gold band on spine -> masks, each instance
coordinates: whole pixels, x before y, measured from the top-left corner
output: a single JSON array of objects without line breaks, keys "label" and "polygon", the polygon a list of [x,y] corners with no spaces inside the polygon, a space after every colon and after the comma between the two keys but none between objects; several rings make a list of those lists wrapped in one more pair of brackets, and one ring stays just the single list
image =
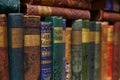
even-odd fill
[{"label": "gold band on spine", "polygon": [[25,35],[24,38],[25,39],[24,42],[24,46],[39,46],[40,44],[40,35]]}]

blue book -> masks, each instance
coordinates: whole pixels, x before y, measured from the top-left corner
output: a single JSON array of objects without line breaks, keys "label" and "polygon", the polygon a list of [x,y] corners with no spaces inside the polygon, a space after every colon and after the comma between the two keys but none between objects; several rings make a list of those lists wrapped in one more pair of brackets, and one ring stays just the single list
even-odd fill
[{"label": "blue book", "polygon": [[40,50],[41,48],[41,54],[40,52],[41,56],[41,70],[40,68],[41,75],[40,80],[51,80],[52,76],[52,69],[51,71],[52,67],[52,60],[51,56],[52,58],[51,51],[51,23],[47,22],[41,22],[41,45]]},{"label": "blue book", "polygon": [[23,18],[23,14],[19,13],[12,13],[8,14],[8,46],[9,62],[9,70],[10,70],[9,72],[10,76],[10,80],[24,80],[24,52],[23,48],[24,44],[23,45],[24,36],[23,31],[24,33]]},{"label": "blue book", "polygon": [[88,56],[89,58],[89,80],[95,80],[94,77],[94,62],[95,48],[95,25],[96,25],[95,21],[91,21],[90,24],[90,32],[89,37],[90,35],[89,40],[90,40],[89,45],[89,50],[90,48]]}]

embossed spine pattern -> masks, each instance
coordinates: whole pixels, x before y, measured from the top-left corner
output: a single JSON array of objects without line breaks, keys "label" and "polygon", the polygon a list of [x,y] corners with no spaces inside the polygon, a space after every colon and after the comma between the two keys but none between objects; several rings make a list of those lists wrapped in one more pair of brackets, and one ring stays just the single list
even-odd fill
[{"label": "embossed spine pattern", "polygon": [[85,20],[83,21],[82,34],[82,80],[89,80],[89,62],[88,64],[89,57],[88,59],[89,51],[89,28],[90,24],[89,20]]},{"label": "embossed spine pattern", "polygon": [[10,71],[9,69],[10,73],[9,71],[10,75],[10,80],[24,80],[24,62],[23,58],[24,54],[23,47],[23,37],[24,39],[23,35],[24,37],[23,33],[24,29],[23,22],[23,14],[19,13],[11,13],[9,14],[8,15],[8,41],[9,41],[8,45],[9,61],[9,67]]},{"label": "embossed spine pattern", "polygon": [[28,15],[26,16],[25,14],[24,19],[24,24],[25,28],[24,33],[24,68],[25,80],[39,80],[40,76],[40,16],[36,16]]},{"label": "embossed spine pattern", "polygon": [[81,75],[82,71],[81,73],[82,69],[82,25],[83,27],[82,20],[80,19],[76,20],[75,20],[72,25],[72,29],[71,40],[71,52],[72,50],[71,55],[71,64],[72,70],[71,68],[72,72],[71,80],[83,80],[81,79]]},{"label": "embossed spine pattern", "polygon": [[107,61],[106,63],[107,55],[107,34],[108,22],[101,22],[101,44],[100,42],[101,49],[101,53],[100,57],[101,55],[100,59],[101,57],[100,64],[100,80],[106,80],[107,73],[105,72],[107,71],[106,68]]},{"label": "embossed spine pattern", "polygon": [[41,22],[41,71],[40,69],[41,76],[40,80],[51,80],[52,76],[52,69],[51,71],[52,67],[52,62],[51,47],[51,23],[47,22]]},{"label": "embossed spine pattern", "polygon": [[46,16],[45,21],[52,22],[52,37],[51,35],[52,39],[52,80],[62,80],[62,76],[63,62],[63,52],[64,48],[63,35],[62,19],[61,17],[57,17],[56,16],[52,17],[47,17]]},{"label": "embossed spine pattern", "polygon": [[0,14],[0,80],[9,80],[9,73],[8,60],[8,44],[7,39],[8,41],[7,36],[8,38],[7,33],[7,19],[5,14]]},{"label": "embossed spine pattern", "polygon": [[89,50],[90,48],[89,52],[89,56],[88,54],[89,60],[89,80],[95,80],[94,77],[94,62],[95,58],[94,60],[95,52],[95,27],[96,29],[95,25],[96,27],[95,23],[96,25],[95,21],[91,21],[90,24],[90,32],[89,37],[90,35],[89,40],[90,40],[89,45]]},{"label": "embossed spine pattern", "polygon": [[120,76],[119,78],[119,74],[120,70],[118,65],[119,63],[119,55],[120,51],[119,53],[120,46],[119,42],[120,44],[119,40],[120,42],[119,34],[120,36],[120,22],[115,22],[114,25],[114,40],[113,44],[114,42],[113,47],[113,52],[114,50],[113,54],[114,52],[113,56],[112,60],[113,58],[113,62],[112,65],[113,63],[112,69],[113,73],[112,76],[112,80],[119,80]]},{"label": "embossed spine pattern", "polygon": [[113,30],[114,26],[113,25],[109,25],[107,31],[107,37],[108,35],[107,40],[107,76],[106,80],[112,80],[112,63],[113,49]]},{"label": "embossed spine pattern", "polygon": [[66,63],[65,67],[66,65],[66,75],[65,73],[66,77],[65,76],[66,79],[64,80],[71,80],[71,32],[72,28],[70,27],[69,29],[67,26],[66,31],[66,54],[65,55]]},{"label": "embossed spine pattern", "polygon": [[94,62],[94,80],[100,80],[100,34],[101,26],[101,22],[97,21],[96,23],[95,30],[95,49]]},{"label": "embossed spine pattern", "polygon": [[78,18],[86,19],[90,19],[90,12],[87,10],[82,10],[67,8],[53,7],[49,6],[35,5],[26,4],[26,10],[25,11],[27,12],[24,12],[28,15],[36,15],[45,17],[52,16],[61,16],[68,19],[80,19]]}]

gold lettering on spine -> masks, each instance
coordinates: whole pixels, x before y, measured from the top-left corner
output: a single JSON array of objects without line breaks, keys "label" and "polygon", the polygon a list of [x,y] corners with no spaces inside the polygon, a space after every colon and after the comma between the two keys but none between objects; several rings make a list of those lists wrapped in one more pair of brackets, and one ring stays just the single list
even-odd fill
[{"label": "gold lettering on spine", "polygon": [[0,26],[0,47],[7,47],[7,27],[3,26]]},{"label": "gold lettering on spine", "polygon": [[49,51],[42,51],[42,57],[47,57],[51,56],[51,52]]},{"label": "gold lettering on spine", "polygon": [[24,38],[24,46],[39,46],[40,44],[40,35],[25,35]]},{"label": "gold lettering on spine", "polygon": [[63,31],[62,27],[55,27],[54,30],[54,43],[59,43],[64,42],[63,37]]},{"label": "gold lettering on spine", "polygon": [[51,34],[49,33],[41,33],[41,43],[42,41],[41,46],[44,47],[50,47],[51,43]]},{"label": "gold lettering on spine", "polygon": [[99,32],[95,32],[95,43],[98,44],[100,43],[100,33]]},{"label": "gold lettering on spine", "polygon": [[89,29],[84,29],[86,28],[82,29],[82,36],[83,34],[82,39],[83,44],[84,43],[88,43],[89,41]]},{"label": "gold lettering on spine", "polygon": [[23,29],[21,28],[12,28],[11,30],[12,42],[12,48],[19,48],[23,47]]}]

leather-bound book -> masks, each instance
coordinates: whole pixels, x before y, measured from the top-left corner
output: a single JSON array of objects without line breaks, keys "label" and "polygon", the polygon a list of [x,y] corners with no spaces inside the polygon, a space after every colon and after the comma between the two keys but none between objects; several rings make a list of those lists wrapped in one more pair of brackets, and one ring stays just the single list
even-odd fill
[{"label": "leather-bound book", "polygon": [[71,80],[82,80],[82,75],[81,77],[82,69],[82,29],[83,23],[82,25],[83,20],[81,19],[77,19],[79,20],[75,20],[72,25],[71,38],[71,72],[72,70]]},{"label": "leather-bound book", "polygon": [[40,78],[40,16],[26,15],[24,17],[24,24],[25,28],[24,33],[24,70],[25,80],[39,80]]},{"label": "leather-bound book", "polygon": [[23,18],[23,14],[19,13],[11,13],[9,14],[8,15],[8,45],[9,61],[9,69],[10,73],[9,71],[10,76],[10,80],[24,80],[24,48],[23,50],[24,42],[24,33]]},{"label": "leather-bound book", "polygon": [[40,32],[41,36],[41,44],[40,48],[41,50],[40,49],[41,53],[40,51],[41,60],[40,58],[41,62],[41,66],[40,71],[41,75],[40,73],[41,77],[40,75],[40,80],[51,80],[52,76],[52,61],[51,46],[51,23],[49,22],[41,22],[41,29],[40,27],[41,31],[40,29],[41,33]]},{"label": "leather-bound book", "polygon": [[8,42],[7,29],[7,18],[5,14],[0,14],[0,80],[9,80],[9,72],[8,59]]}]

